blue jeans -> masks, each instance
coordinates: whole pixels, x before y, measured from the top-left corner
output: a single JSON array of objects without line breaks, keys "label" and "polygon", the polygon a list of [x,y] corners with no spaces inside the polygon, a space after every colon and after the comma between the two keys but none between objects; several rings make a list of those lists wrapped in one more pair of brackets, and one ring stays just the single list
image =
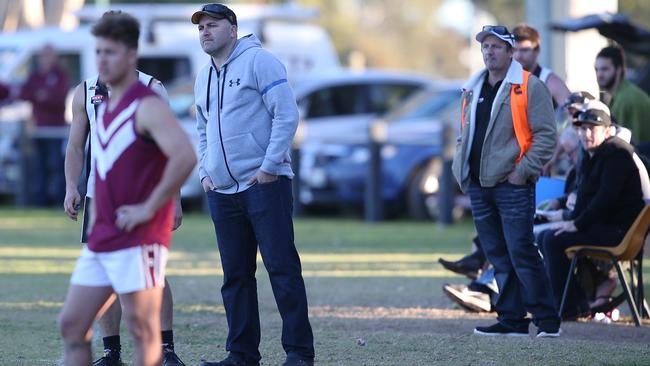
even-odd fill
[{"label": "blue jeans", "polygon": [[31,195],[34,204],[41,207],[46,206],[61,206],[65,195],[65,186],[64,165],[63,140],[59,138],[38,138],[34,139],[35,153],[32,159],[31,176],[36,178],[32,180]]},{"label": "blue jeans", "polygon": [[300,259],[294,243],[291,180],[280,176],[276,182],[254,185],[245,191],[234,194],[223,194],[208,191],[208,203],[216,234],[224,275],[221,291],[229,329],[225,350],[244,354],[247,363],[256,364],[261,358],[258,348],[260,341],[260,325],[255,272],[258,245],[265,266],[268,271],[277,306],[283,321],[282,344],[287,356],[305,359],[314,359],[313,335],[308,316],[308,308],[305,287],[301,272]]},{"label": "blue jeans", "polygon": [[534,243],[533,228],[535,193],[533,184],[519,186],[505,182],[489,188],[482,187],[475,183],[470,184],[469,192],[475,225],[487,258],[494,266],[499,295],[495,305],[499,322],[514,329],[527,329],[530,320],[525,317],[528,310],[533,316],[533,323],[538,326],[542,324],[550,326],[559,325],[560,320],[558,316],[551,289],[540,254]]}]

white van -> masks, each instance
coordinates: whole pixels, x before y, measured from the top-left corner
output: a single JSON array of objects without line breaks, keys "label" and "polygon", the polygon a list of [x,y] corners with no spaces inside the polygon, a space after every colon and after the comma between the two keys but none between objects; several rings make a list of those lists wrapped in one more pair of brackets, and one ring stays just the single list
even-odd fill
[{"label": "white van", "polygon": [[[282,60],[287,67],[290,79],[294,79],[313,71],[339,67],[338,57],[325,29],[307,22],[318,15],[314,11],[294,4],[282,5],[232,5],[233,10],[238,14],[239,36],[255,33],[266,48]],[[199,5],[149,4],[145,5],[131,4],[120,4],[112,7],[132,14],[141,21],[140,57],[139,68],[165,82],[180,78],[193,78],[197,71],[209,61],[199,45],[197,27],[190,22],[191,13],[199,9]],[[90,33],[90,25],[100,18],[107,8],[95,6],[85,6],[77,14],[82,25],[70,31],[53,28],[47,28],[4,34],[0,39],[0,79],[13,84],[18,84],[24,81],[35,62],[37,53],[44,44],[51,44],[60,54],[62,63],[68,72],[73,84],[96,74],[94,51],[94,39]]]}]

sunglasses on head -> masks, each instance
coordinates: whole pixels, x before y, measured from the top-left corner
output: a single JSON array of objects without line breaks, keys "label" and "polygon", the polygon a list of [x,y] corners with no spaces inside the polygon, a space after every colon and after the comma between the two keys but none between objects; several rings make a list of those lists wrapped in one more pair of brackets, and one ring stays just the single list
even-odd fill
[{"label": "sunglasses on head", "polygon": [[512,35],[507,28],[507,27],[499,25],[484,25],[482,29],[483,31],[487,31],[495,33],[500,35],[505,36],[512,38],[513,37]]},{"label": "sunglasses on head", "polygon": [[201,10],[202,11],[220,15],[227,19],[232,25],[236,24],[236,21],[233,15],[231,10],[224,5],[220,4],[212,3],[214,4],[208,4],[203,6]]},{"label": "sunglasses on head", "polygon": [[602,116],[599,115],[594,113],[588,112],[580,112],[577,117],[577,122],[581,122],[594,123],[594,122],[599,123],[604,123],[605,121]]}]

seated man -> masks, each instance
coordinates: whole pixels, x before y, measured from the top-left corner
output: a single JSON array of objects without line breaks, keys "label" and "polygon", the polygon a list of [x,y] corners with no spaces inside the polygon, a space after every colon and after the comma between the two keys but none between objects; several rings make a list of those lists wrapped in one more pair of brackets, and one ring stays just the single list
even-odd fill
[{"label": "seated man", "polygon": [[[614,246],[620,242],[644,206],[639,171],[633,159],[634,147],[628,143],[614,135],[609,109],[599,101],[589,101],[574,123],[576,127],[583,147],[587,152],[580,164],[580,173],[575,208],[570,214],[567,220],[561,222],[560,229],[547,231],[541,234],[540,243],[556,303],[559,308],[570,263],[564,252],[566,248],[578,244]],[[584,292],[575,285],[569,291],[567,301],[570,305],[565,312],[565,318],[577,317],[590,311]]]}]

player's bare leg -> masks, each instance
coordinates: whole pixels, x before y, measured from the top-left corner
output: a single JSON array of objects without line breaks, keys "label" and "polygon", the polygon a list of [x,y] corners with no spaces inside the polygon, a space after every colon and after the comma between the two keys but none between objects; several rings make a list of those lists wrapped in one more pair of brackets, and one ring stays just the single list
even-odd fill
[{"label": "player's bare leg", "polygon": [[74,285],[70,285],[64,306],[60,314],[58,322],[60,331],[64,341],[64,365],[68,366],[89,365],[91,362],[91,350],[90,343],[92,336],[92,332],[91,328],[94,320],[105,312],[112,304],[115,298],[112,288],[108,286],[100,287],[93,287]]},{"label": "player's bare leg", "polygon": [[160,365],[162,354],[161,346],[160,317],[163,288],[152,288],[144,290],[120,295],[120,299],[123,306],[123,315],[130,332],[134,338],[135,344],[135,354],[134,365],[149,366]]}]

